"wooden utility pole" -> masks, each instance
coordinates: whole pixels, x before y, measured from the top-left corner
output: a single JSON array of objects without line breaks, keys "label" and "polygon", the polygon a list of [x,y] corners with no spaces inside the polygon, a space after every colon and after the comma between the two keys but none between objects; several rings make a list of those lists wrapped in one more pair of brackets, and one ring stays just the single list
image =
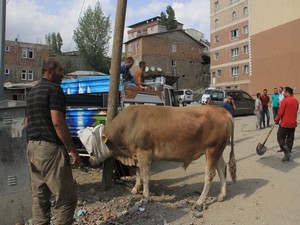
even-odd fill
[{"label": "wooden utility pole", "polygon": [[[120,72],[121,59],[123,43],[123,38],[125,19],[126,14],[127,0],[118,0],[115,19],[114,34],[113,41],[112,58],[111,62],[110,79],[110,83],[108,100],[107,123],[108,123],[117,115],[119,94]],[[102,181],[106,190],[110,187],[112,183],[114,163],[114,159],[112,157],[104,161]]]}]

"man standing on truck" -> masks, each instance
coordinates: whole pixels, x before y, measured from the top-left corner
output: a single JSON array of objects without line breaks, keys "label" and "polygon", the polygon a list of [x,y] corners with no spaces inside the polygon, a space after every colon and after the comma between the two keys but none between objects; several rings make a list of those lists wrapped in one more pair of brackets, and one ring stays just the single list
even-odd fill
[{"label": "man standing on truck", "polygon": [[134,77],[131,73],[130,70],[134,63],[134,59],[131,57],[127,57],[124,64],[121,65],[120,73],[121,73],[124,85],[127,86],[136,86],[135,82],[135,78]]},{"label": "man standing on truck", "polygon": [[42,71],[42,80],[35,86],[31,90],[28,97],[25,124],[27,130],[28,142],[27,147],[31,181],[32,195],[32,214],[34,224],[50,224],[51,195],[55,196],[54,212],[55,216],[55,224],[60,224],[69,225],[73,224],[73,217],[77,204],[77,189],[76,184],[73,178],[71,166],[75,168],[80,166],[80,158],[69,132],[65,119],[65,97],[62,89],[60,85],[63,77],[63,71],[60,62],[53,58],[49,58],[43,62]]}]

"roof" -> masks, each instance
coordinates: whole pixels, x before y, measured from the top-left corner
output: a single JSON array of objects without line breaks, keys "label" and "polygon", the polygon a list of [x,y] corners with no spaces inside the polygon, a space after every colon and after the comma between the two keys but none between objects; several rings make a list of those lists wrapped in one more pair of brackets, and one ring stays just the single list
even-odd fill
[{"label": "roof", "polygon": [[174,29],[176,30],[172,30],[160,32],[148,34],[138,36],[129,40],[123,43],[125,44],[129,43],[140,38],[145,37],[153,36],[158,35],[170,33],[175,32],[180,32],[185,35],[192,39],[196,42],[202,45],[204,45],[204,47],[208,47],[201,41],[200,41],[197,40],[193,37],[187,33],[186,34],[185,30],[181,29]]},{"label": "roof", "polygon": [[[137,23],[132,25],[129,25],[128,28],[133,28],[141,25],[144,24],[155,21],[160,21],[161,19],[161,17],[160,16],[156,16],[156,17],[151,18]],[[177,21],[176,21],[177,23],[183,25],[183,24]]]},{"label": "roof", "polygon": [[160,20],[161,17],[160,16],[156,16],[156,17],[151,18],[140,22],[132,25],[129,25],[128,28],[133,28],[141,25],[144,24],[155,21],[156,20]]}]

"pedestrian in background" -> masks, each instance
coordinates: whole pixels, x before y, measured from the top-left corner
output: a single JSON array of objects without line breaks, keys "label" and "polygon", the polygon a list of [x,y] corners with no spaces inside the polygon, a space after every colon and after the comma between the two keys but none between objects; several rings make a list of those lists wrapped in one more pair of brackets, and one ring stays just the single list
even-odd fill
[{"label": "pedestrian in background", "polygon": [[281,85],[281,88],[280,86],[278,90],[279,94],[279,107],[281,103],[284,98],[285,98],[283,92],[283,88]]},{"label": "pedestrian in background", "polygon": [[69,225],[73,224],[73,217],[77,204],[77,186],[73,178],[71,165],[75,168],[80,166],[80,157],[71,138],[65,118],[65,111],[66,111],[64,94],[60,84],[63,78],[63,71],[60,62],[53,58],[49,58],[43,62],[42,71],[42,78],[37,85],[32,88],[29,94],[27,104],[27,109],[25,121],[25,126],[27,130],[28,142],[27,148],[30,171],[32,194],[32,214],[34,224],[50,224],[50,219],[51,203],[50,201],[52,194],[55,198],[55,203],[53,208],[55,217],[55,224],[60,224]]},{"label": "pedestrian in background", "polygon": [[267,89],[264,89],[263,91],[263,95],[261,95],[260,99],[262,104],[262,108],[261,115],[263,127],[264,129],[266,126],[265,117],[267,117],[267,127],[270,127],[270,116],[269,107],[270,99],[268,95],[267,94]]},{"label": "pedestrian in background", "polygon": [[284,152],[284,157],[281,162],[290,161],[291,154],[293,146],[295,129],[297,126],[297,117],[299,105],[299,103],[297,99],[293,97],[293,89],[289,87],[285,87],[284,90],[284,95],[285,97],[281,103],[281,105],[279,109],[279,111],[274,121],[276,122],[276,123],[280,121],[280,125],[278,129],[277,136],[277,140],[281,149],[282,150],[279,150]]},{"label": "pedestrian in background", "polygon": [[260,93],[257,93],[256,96],[257,97],[255,101],[256,118],[256,129],[260,130],[261,128],[262,122],[261,118],[262,104],[260,99],[261,95]]},{"label": "pedestrian in background", "polygon": [[[276,117],[279,109],[279,94],[277,88],[274,88],[274,92],[271,97],[272,105],[273,117],[273,119],[274,121]],[[275,124],[278,125],[278,123]]]}]

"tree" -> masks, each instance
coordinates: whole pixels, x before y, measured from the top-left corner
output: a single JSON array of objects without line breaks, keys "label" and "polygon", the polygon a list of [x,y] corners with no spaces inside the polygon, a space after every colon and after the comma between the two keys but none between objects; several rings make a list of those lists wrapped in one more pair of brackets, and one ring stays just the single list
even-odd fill
[{"label": "tree", "polygon": [[160,24],[161,25],[165,26],[167,30],[172,30],[176,29],[177,25],[177,21],[175,17],[175,13],[172,7],[169,4],[166,9],[166,14],[165,12],[161,12],[161,17],[160,15],[161,19]]},{"label": "tree", "polygon": [[50,55],[57,55],[61,53],[61,48],[63,44],[63,41],[61,36],[60,33],[57,33],[57,34],[53,32],[54,33],[50,33],[46,35],[45,34],[45,38],[46,44],[50,46],[51,47],[50,51]]},{"label": "tree", "polygon": [[79,52],[86,67],[95,71],[108,72],[106,57],[108,50],[111,31],[110,17],[103,14],[99,1],[95,6],[94,11],[89,6],[85,13],[83,17],[79,19],[79,23],[78,27],[74,31],[74,40],[77,46]]}]

